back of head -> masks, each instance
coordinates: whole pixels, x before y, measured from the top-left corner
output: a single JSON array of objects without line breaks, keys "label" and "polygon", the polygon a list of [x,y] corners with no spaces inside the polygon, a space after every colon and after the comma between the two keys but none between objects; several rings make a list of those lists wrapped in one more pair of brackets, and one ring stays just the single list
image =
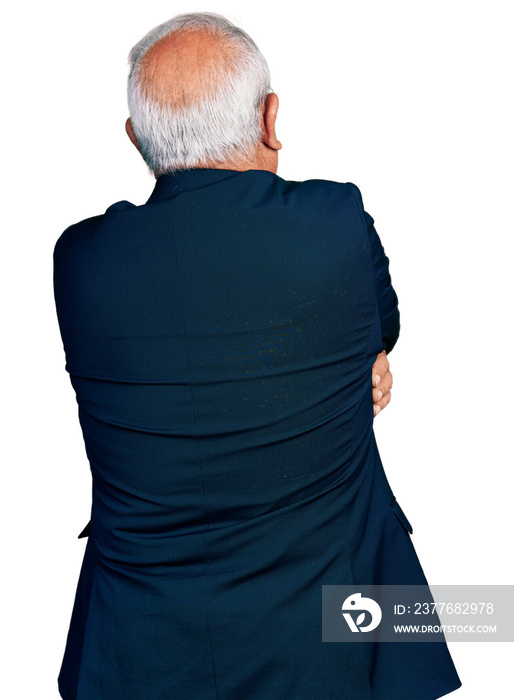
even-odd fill
[{"label": "back of head", "polygon": [[228,161],[235,157],[251,158],[259,142],[261,133],[261,107],[267,94],[271,92],[269,70],[265,59],[249,36],[220,15],[208,13],[195,13],[179,15],[153,29],[133,47],[129,55],[130,69],[128,85],[128,99],[132,125],[144,159],[156,176],[177,170],[201,167]]}]

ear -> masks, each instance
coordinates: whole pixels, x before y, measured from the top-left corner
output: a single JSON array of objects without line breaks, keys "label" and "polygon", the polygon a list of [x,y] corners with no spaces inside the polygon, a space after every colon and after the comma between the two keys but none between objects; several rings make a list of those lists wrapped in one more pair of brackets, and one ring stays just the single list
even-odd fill
[{"label": "ear", "polygon": [[125,124],[125,130],[131,141],[139,152],[140,153],[141,153],[141,149],[138,143],[133,127],[132,123],[130,118],[128,118]]},{"label": "ear", "polygon": [[274,93],[269,93],[264,101],[262,119],[262,139],[265,145],[276,151],[280,150],[282,146],[281,142],[277,140],[275,129],[276,120],[278,111],[279,101],[278,96]]}]

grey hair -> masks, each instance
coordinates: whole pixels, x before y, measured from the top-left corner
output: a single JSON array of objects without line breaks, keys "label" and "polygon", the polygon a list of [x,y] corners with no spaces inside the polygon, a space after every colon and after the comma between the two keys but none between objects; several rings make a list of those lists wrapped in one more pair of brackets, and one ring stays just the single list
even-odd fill
[{"label": "grey hair", "polygon": [[[134,132],[146,163],[156,176],[177,170],[199,167],[208,163],[220,163],[236,156],[249,158],[253,154],[261,136],[260,113],[262,104],[267,94],[271,92],[269,69],[265,59],[251,38],[242,30],[220,15],[212,13],[193,13],[178,15],[153,29],[134,46],[129,55],[128,104]],[[194,103],[179,106],[158,102],[146,88],[141,63],[142,56],[158,41],[175,32],[202,29],[222,37],[227,47],[235,49],[237,58],[210,95],[200,95]]]}]

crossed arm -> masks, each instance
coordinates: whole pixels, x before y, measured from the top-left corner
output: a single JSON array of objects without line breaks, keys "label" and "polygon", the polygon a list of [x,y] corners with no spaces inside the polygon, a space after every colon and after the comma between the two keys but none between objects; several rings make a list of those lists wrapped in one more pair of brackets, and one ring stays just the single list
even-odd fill
[{"label": "crossed arm", "polygon": [[378,354],[377,358],[372,368],[373,398],[373,404],[374,416],[376,417],[379,413],[389,402],[391,398],[391,391],[393,380],[389,367],[390,365],[385,350]]},{"label": "crossed arm", "polygon": [[397,296],[392,286],[389,271],[389,262],[374,226],[374,220],[364,209],[361,195],[359,190],[353,183],[349,183],[355,196],[356,203],[369,239],[371,257],[375,279],[375,290],[384,350],[378,354],[372,368],[373,398],[373,408],[375,418],[391,399],[391,391],[393,380],[386,353],[391,351],[398,338],[400,326]]}]

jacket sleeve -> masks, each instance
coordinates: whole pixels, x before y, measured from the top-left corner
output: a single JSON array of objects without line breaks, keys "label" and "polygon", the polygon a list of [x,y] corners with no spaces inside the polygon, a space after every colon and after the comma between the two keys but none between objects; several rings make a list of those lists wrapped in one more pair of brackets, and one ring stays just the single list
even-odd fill
[{"label": "jacket sleeve", "polygon": [[374,276],[375,290],[378,311],[381,327],[383,346],[387,354],[392,350],[399,336],[400,328],[400,316],[398,306],[398,298],[392,285],[389,270],[389,261],[374,226],[374,220],[364,209],[360,190],[351,183],[363,224],[366,230],[370,248],[370,252]]}]

